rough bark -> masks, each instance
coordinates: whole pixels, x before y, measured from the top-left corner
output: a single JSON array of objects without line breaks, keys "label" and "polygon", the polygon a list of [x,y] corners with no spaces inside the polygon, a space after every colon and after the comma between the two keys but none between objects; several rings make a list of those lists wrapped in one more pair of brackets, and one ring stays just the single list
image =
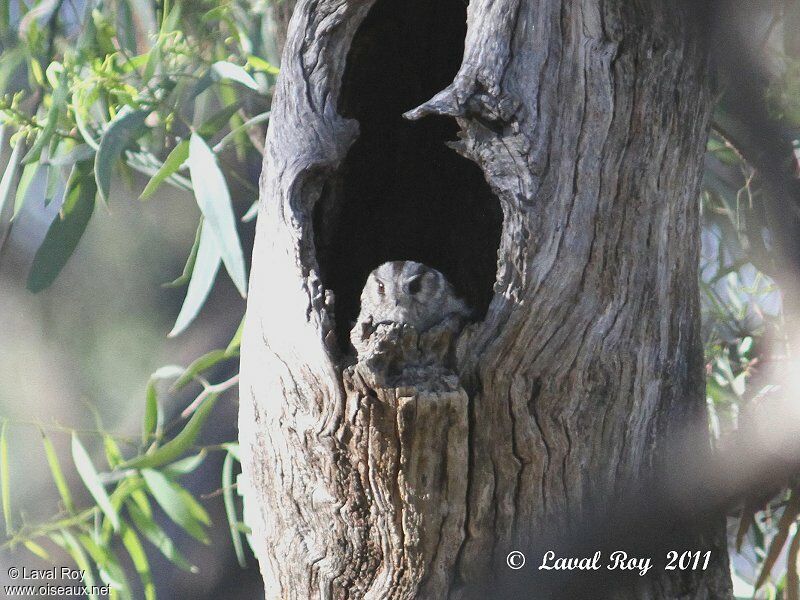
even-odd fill
[{"label": "rough bark", "polygon": [[[469,596],[472,584],[509,574],[504,562],[508,550],[532,545],[543,532],[567,524],[589,499],[610,498],[663,460],[664,448],[678,428],[702,424],[704,407],[697,278],[699,227],[697,196],[710,107],[705,57],[686,9],[669,2],[521,0],[473,0],[469,5],[463,62],[452,84],[407,116],[444,115],[456,118],[461,137],[454,149],[480,166],[504,213],[495,284],[486,314],[456,340],[421,341],[413,331],[388,331],[376,340],[376,352],[354,365],[336,340],[339,300],[326,286],[315,241],[314,209],[322,196],[333,205],[344,200],[331,189],[359,132],[358,122],[341,116],[339,102],[350,42],[375,1],[299,0],[289,28],[267,142],[247,315],[242,345],[240,430],[246,515],[269,598],[459,598]],[[635,598],[729,598],[725,550],[717,545],[710,570],[686,576],[657,575],[637,590]],[[430,358],[447,355],[456,343],[453,361]]]}]

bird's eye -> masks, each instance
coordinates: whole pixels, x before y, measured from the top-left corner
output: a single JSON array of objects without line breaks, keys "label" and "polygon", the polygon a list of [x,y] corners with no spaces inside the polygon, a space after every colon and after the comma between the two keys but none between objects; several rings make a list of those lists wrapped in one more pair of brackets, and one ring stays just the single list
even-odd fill
[{"label": "bird's eye", "polygon": [[383,282],[379,281],[378,280],[377,286],[378,292],[380,295],[384,295],[385,293],[385,287]]},{"label": "bird's eye", "polygon": [[408,288],[409,294],[414,295],[418,293],[421,289],[422,281],[422,276],[418,276],[411,279],[408,284]]}]

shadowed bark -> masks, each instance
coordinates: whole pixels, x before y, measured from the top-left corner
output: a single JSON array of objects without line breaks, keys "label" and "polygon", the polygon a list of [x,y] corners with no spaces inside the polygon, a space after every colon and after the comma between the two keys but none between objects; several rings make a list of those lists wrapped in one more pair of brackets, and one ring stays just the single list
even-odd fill
[{"label": "shadowed bark", "polygon": [[[569,525],[575,516],[602,505],[670,459],[670,440],[686,430],[702,437],[705,425],[697,277],[699,226],[697,193],[711,105],[705,58],[692,17],[681,4],[617,1],[487,0],[430,2],[426,0],[300,0],[289,28],[267,141],[248,309],[242,344],[240,432],[246,516],[269,598],[466,598],[484,581],[509,576],[505,555]],[[480,314],[456,339],[400,329],[381,333],[373,353],[356,361],[345,337],[367,272],[386,259],[413,259],[441,269]],[[679,574],[656,569],[631,598],[729,598],[726,555],[719,528],[692,550],[715,550],[709,570]]]}]

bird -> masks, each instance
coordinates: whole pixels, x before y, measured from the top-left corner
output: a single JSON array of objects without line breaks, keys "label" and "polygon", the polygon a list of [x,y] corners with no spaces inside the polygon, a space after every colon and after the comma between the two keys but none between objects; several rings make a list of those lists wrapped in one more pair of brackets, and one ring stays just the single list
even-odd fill
[{"label": "bird", "polygon": [[449,318],[468,319],[473,313],[464,301],[458,297],[453,287],[441,272],[427,265],[413,261],[391,261],[380,265],[369,274],[361,295],[359,314],[351,334],[351,340],[363,340],[368,330],[380,324],[399,324],[410,325],[421,333]]}]

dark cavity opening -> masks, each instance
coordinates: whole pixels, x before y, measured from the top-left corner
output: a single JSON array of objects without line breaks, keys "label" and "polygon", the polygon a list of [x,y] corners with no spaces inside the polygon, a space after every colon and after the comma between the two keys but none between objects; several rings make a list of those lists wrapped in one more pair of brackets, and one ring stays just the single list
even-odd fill
[{"label": "dark cavity opening", "polygon": [[339,103],[339,113],[360,122],[360,134],[339,172],[327,183],[314,211],[315,246],[323,284],[335,293],[337,336],[344,351],[349,345],[348,333],[358,313],[360,294],[369,271],[388,260],[415,260],[439,269],[482,318],[491,300],[502,224],[502,210],[478,166],[447,147],[445,142],[457,139],[458,126],[452,118],[430,117],[412,123],[401,116],[450,84],[460,67],[466,31],[466,2],[462,0],[378,0],[356,33],[348,56]]}]

